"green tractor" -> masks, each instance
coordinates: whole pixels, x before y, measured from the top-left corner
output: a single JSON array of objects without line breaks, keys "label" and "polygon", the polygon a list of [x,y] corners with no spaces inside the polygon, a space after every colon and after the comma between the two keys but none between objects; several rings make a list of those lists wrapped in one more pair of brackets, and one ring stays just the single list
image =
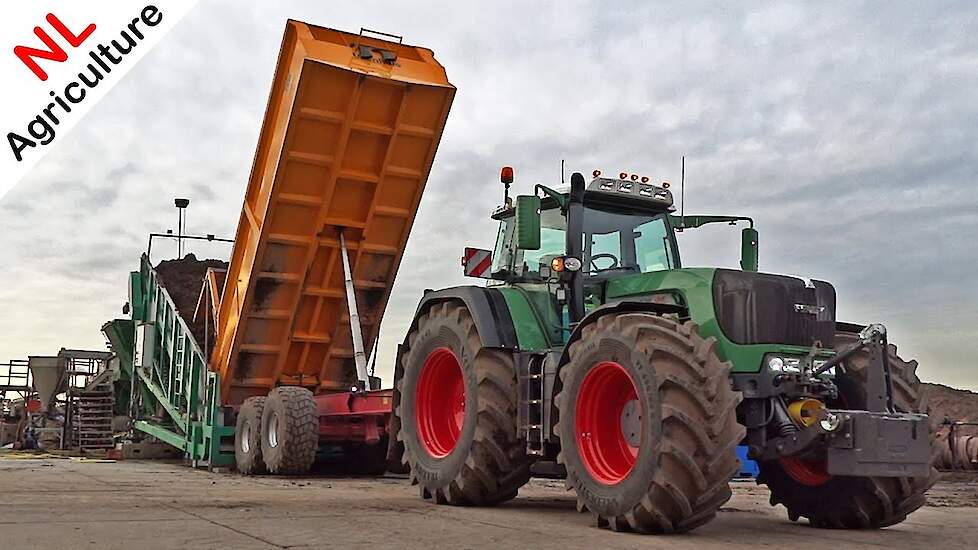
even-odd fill
[{"label": "green tractor", "polygon": [[[491,216],[500,223],[494,251],[466,250],[466,273],[490,279],[487,286],[465,286],[425,292],[407,337],[399,347],[395,376],[393,428],[403,462],[426,500],[455,505],[491,505],[513,498],[532,475],[560,475],[577,495],[578,510],[591,512],[599,527],[645,533],[682,533],[710,521],[732,494],[728,483],[740,468],[735,448],[744,444],[761,469],[757,481],[771,489],[771,503],[784,505],[791,521],[804,516],[812,526],[831,528],[880,528],[900,522],[920,506],[938,473],[931,465],[934,437],[924,408],[915,362],[900,359],[881,325],[853,325],[835,320],[835,288],[827,282],[757,272],[758,236],[749,217],[675,215],[671,190],[626,173],[614,178],[573,174],[568,190],[537,185],[532,195],[509,198],[512,170],[504,167],[505,201]],[[682,267],[676,234],[708,223],[749,223],[742,231],[742,270]]]}]

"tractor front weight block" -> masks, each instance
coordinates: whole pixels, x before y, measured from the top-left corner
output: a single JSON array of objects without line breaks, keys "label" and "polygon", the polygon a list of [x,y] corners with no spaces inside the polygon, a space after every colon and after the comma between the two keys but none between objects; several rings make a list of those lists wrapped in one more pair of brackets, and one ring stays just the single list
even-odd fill
[{"label": "tractor front weight block", "polygon": [[912,413],[888,413],[854,410],[838,410],[826,409],[821,412],[818,422],[791,435],[770,440],[761,460],[773,460],[790,456],[798,456],[819,449],[825,449],[827,453],[827,472],[833,475],[863,477],[927,477],[930,470],[930,439],[928,415]]},{"label": "tractor front weight block", "polygon": [[930,438],[928,416],[924,414],[906,413],[887,413],[839,410],[827,412],[841,416],[843,422],[839,428],[828,435],[827,472],[834,475],[865,477],[913,477],[926,478],[930,472],[931,443]]},{"label": "tractor front weight block", "polygon": [[[792,433],[768,440],[759,454],[762,460],[774,460],[787,457],[826,453],[827,473],[832,475],[862,477],[927,477],[930,472],[931,441],[928,415],[902,412],[894,406],[890,366],[888,362],[886,331],[882,325],[870,325],[859,334],[860,339],[812,372],[810,381],[814,381],[823,373],[836,366],[845,367],[845,361],[859,351],[868,351],[870,364],[866,372],[866,410],[843,410],[823,409],[814,424]],[[747,384],[755,389],[748,397],[760,397],[784,388],[766,388]]]}]

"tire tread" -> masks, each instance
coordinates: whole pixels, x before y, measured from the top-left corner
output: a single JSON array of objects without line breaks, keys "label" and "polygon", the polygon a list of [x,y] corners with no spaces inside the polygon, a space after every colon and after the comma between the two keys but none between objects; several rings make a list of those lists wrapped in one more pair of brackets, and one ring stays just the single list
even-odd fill
[{"label": "tire tread", "polygon": [[[471,354],[479,391],[475,430],[468,457],[453,480],[444,487],[426,487],[413,472],[418,466],[410,445],[405,444],[402,461],[411,468],[411,482],[420,485],[422,498],[441,504],[462,505],[494,505],[513,498],[530,477],[530,460],[525,453],[525,445],[517,433],[518,390],[513,356],[501,350],[482,347],[477,328],[465,306],[455,302],[444,302],[433,307],[419,317],[417,326],[406,339],[409,344],[402,356],[406,362],[411,347],[418,346],[419,335],[428,322],[453,322],[459,325],[466,337],[463,343]],[[403,401],[403,378],[395,386],[396,415],[403,424],[400,405]],[[405,432],[402,428],[398,433],[398,440],[405,443]]]},{"label": "tire tread", "polygon": [[[631,508],[618,515],[603,515],[592,512],[599,527],[643,533],[675,533],[689,531],[713,519],[720,506],[730,498],[729,482],[738,468],[734,448],[746,432],[736,421],[735,409],[742,397],[731,388],[728,376],[731,364],[720,361],[715,352],[716,339],[701,337],[694,323],[646,313],[628,313],[601,317],[597,322],[582,329],[581,337],[570,344],[570,362],[560,370],[561,385],[565,387],[586,341],[612,334],[632,340],[634,349],[645,353],[656,370],[664,434],[658,448],[658,469],[646,494]],[[561,390],[556,399],[560,418],[567,418],[574,397]],[[573,437],[573,430],[558,418],[557,431],[563,437]],[[580,474],[568,471],[568,488],[578,489]],[[674,437],[670,425],[693,437]],[[578,490],[578,510],[589,508]],[[558,462],[568,465],[563,450],[558,457]],[[685,439],[691,439],[696,443],[686,444]]]}]

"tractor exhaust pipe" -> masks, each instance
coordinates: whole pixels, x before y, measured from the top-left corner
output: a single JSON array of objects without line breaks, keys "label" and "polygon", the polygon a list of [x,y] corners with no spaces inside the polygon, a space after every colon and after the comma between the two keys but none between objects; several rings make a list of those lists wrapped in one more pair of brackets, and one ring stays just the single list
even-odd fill
[{"label": "tractor exhaust pipe", "polygon": [[569,274],[568,283],[568,310],[571,324],[578,323],[584,316],[584,310],[583,273],[586,268],[583,264],[583,207],[585,188],[585,180],[583,174],[575,172],[571,177],[571,184],[570,195],[566,215],[566,236],[565,247],[566,255],[582,260],[582,268],[572,272],[564,272]]}]

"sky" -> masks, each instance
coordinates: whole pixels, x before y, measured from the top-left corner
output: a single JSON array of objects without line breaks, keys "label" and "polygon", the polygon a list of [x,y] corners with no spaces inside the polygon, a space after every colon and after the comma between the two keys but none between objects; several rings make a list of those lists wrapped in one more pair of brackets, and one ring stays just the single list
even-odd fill
[{"label": "sky", "polygon": [[[837,287],[839,320],[884,323],[904,358],[917,358],[922,379],[978,391],[978,365],[972,350],[978,338],[978,101],[978,13],[969,2],[881,3],[521,2],[231,2],[203,0],[68,134],[58,138],[45,158],[0,204],[0,361],[56,353],[61,347],[104,349],[101,324],[122,314],[128,271],[136,269],[150,232],[177,228],[173,197],[189,197],[188,232],[234,236],[286,18],[357,32],[362,27],[403,35],[408,43],[432,48],[458,90],[383,324],[378,372],[390,385],[396,344],[403,338],[423,289],[480,283],[463,277],[458,260],[465,245],[491,249],[496,227],[488,215],[503,197],[497,174],[503,164],[516,168],[515,192],[529,192],[535,183],[558,184],[562,158],[570,171],[637,172],[658,181],[679,181],[681,155],[686,155],[686,213],[752,215],[760,232],[760,270],[828,280]],[[684,233],[679,240],[685,265],[737,266],[740,231],[721,225]],[[187,245],[197,256],[227,259],[227,245]],[[173,258],[176,246],[154,243],[154,260]]]}]

